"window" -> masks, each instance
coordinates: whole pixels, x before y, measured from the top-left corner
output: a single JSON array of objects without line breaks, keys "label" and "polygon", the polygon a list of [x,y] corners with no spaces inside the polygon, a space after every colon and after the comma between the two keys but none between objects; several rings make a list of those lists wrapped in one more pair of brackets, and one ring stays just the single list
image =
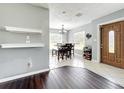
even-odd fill
[{"label": "window", "polygon": [[115,43],[114,38],[114,31],[110,31],[109,34],[109,53],[114,53],[114,41]]},{"label": "window", "polygon": [[50,33],[50,49],[55,49],[57,46],[56,47],[57,43],[62,43],[62,35],[58,33]]},{"label": "window", "polygon": [[78,32],[74,34],[74,37],[75,49],[80,50],[82,50],[84,46],[85,40],[85,32],[83,30],[82,32]]}]

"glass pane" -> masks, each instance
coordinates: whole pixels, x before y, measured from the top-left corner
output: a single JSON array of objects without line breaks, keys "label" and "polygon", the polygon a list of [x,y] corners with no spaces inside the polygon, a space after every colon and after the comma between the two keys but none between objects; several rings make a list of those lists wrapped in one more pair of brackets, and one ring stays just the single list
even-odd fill
[{"label": "glass pane", "polygon": [[57,43],[62,43],[62,35],[58,33],[50,33],[50,50],[55,49],[57,49],[57,45],[56,47]]},{"label": "glass pane", "polygon": [[109,34],[109,53],[114,53],[114,44],[115,46],[114,42],[115,44],[114,37],[114,31],[110,31]]},{"label": "glass pane", "polygon": [[85,32],[83,31],[79,32],[74,33],[74,37],[72,38],[74,38],[75,48],[77,50],[82,50],[84,46],[85,42]]}]

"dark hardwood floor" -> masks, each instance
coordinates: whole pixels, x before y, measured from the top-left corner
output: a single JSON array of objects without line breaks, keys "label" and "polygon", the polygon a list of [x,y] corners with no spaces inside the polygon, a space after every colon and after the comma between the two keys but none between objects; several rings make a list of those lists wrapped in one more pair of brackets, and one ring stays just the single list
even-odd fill
[{"label": "dark hardwood floor", "polygon": [[0,84],[0,88],[3,89],[40,89],[44,88],[49,89],[109,89],[110,88],[115,89],[120,89],[124,88],[108,80],[103,77],[96,74],[86,69],[80,68],[78,68],[66,66],[64,67],[63,67],[51,70],[49,72],[45,72],[40,74],[33,75],[28,77],[22,78],[15,80],[3,83]]}]

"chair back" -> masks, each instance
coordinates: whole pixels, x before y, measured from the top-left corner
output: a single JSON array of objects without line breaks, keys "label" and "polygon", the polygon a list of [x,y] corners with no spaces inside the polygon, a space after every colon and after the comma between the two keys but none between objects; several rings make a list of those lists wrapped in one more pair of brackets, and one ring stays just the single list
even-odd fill
[{"label": "chair back", "polygon": [[68,50],[71,50],[73,46],[72,43],[67,43],[66,46]]}]

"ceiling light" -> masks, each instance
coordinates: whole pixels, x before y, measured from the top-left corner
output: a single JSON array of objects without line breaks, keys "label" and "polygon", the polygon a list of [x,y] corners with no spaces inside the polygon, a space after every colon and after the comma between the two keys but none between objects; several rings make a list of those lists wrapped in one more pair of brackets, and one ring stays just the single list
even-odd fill
[{"label": "ceiling light", "polygon": [[82,13],[77,13],[75,16],[79,17],[82,16]]},{"label": "ceiling light", "polygon": [[66,11],[63,11],[62,14],[66,14]]}]

